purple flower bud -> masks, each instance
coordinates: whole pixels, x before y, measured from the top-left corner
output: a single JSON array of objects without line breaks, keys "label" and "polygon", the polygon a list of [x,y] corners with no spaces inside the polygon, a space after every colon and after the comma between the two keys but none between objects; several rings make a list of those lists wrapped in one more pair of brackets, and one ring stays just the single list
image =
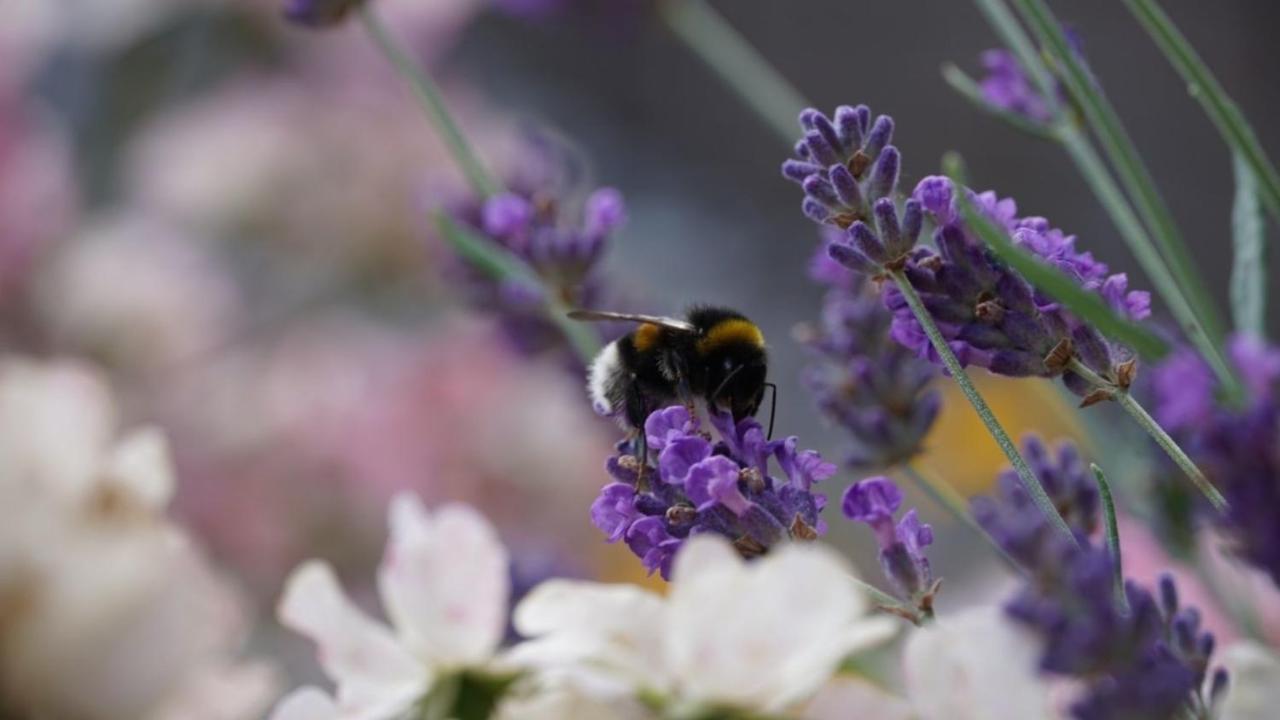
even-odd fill
[{"label": "purple flower bud", "polygon": [[669,579],[673,560],[683,540],[671,535],[667,530],[665,518],[660,516],[648,516],[640,519],[631,524],[626,535],[626,540],[629,547],[641,560],[644,567],[651,573],[658,571],[664,579]]},{"label": "purple flower bud", "polygon": [[534,215],[532,206],[525,198],[509,193],[504,193],[490,198],[485,203],[483,209],[483,227],[486,233],[501,238],[526,235],[530,229],[530,224]]},{"label": "purple flower bud", "polygon": [[883,243],[865,223],[859,221],[852,225],[849,232],[849,237],[853,247],[866,257],[879,265],[888,261],[889,257]]},{"label": "purple flower bud", "polygon": [[878,265],[856,248],[842,242],[833,242],[827,245],[827,253],[829,257],[844,266],[859,273],[868,274],[874,273],[877,269]]},{"label": "purple flower bud", "polygon": [[899,175],[900,157],[897,147],[889,146],[879,153],[878,158],[872,168],[869,184],[869,196],[873,198],[883,198],[890,197],[896,190]]},{"label": "purple flower bud", "polygon": [[915,509],[909,510],[895,526],[893,517],[903,500],[902,491],[887,477],[873,477],[855,484],[847,489],[842,499],[842,509],[846,517],[870,525],[880,547],[879,556],[881,567],[886,576],[904,598],[914,603],[921,603],[932,582],[930,566],[923,549],[934,542],[931,527],[920,522]]},{"label": "purple flower bud", "polygon": [[893,138],[894,122],[890,116],[882,115],[877,117],[868,134],[863,150],[866,155],[875,158],[880,155],[881,151],[886,149]]},{"label": "purple flower bud", "polygon": [[841,147],[862,147],[866,121],[869,111],[864,105],[857,109],[849,106],[838,106],[834,113],[835,124],[840,141]]},{"label": "purple flower bud", "polygon": [[746,513],[751,504],[738,488],[740,468],[734,461],[723,456],[714,456],[702,461],[690,468],[685,486],[686,494],[700,511],[705,511],[718,504],[722,505],[739,517]]},{"label": "purple flower bud", "polygon": [[664,481],[684,485],[691,471],[694,466],[710,457],[712,449],[709,442],[697,435],[683,435],[670,440],[661,451],[659,457],[659,466],[660,476]]},{"label": "purple flower bud", "polygon": [[696,429],[696,424],[685,405],[673,405],[654,412],[646,419],[645,426],[646,439],[649,449],[660,452],[671,442],[687,436]]},{"label": "purple flower bud", "polygon": [[613,188],[600,188],[591,194],[587,199],[584,211],[583,232],[590,237],[601,237],[611,233],[623,225],[626,220],[626,209],[624,200],[620,192]]}]

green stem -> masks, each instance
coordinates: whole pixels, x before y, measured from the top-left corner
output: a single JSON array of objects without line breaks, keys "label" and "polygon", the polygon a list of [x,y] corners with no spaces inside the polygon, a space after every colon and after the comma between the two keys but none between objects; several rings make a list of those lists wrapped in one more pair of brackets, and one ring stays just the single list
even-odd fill
[{"label": "green stem", "polygon": [[797,120],[799,112],[810,105],[803,95],[715,10],[702,0],[664,0],[658,4],[660,15],[674,34],[709,66],[712,71],[790,147],[799,135]]},{"label": "green stem", "polygon": [[1101,376],[1078,359],[1074,357],[1068,364],[1067,368],[1099,389],[1109,391],[1112,397],[1156,442],[1190,479],[1193,483],[1210,502],[1219,513],[1229,510],[1228,503],[1218,490],[1213,486],[1187,454],[1177,443],[1129,392],[1127,388],[1120,387]]},{"label": "green stem", "polygon": [[1113,561],[1113,579],[1117,605],[1125,615],[1130,612],[1124,585],[1121,548],[1114,499],[1108,482],[1101,468],[1096,464],[1091,464],[1091,469],[1096,479],[1103,507],[1107,545]]},{"label": "green stem", "polygon": [[1062,71],[1059,75],[1097,136],[1128,194],[1132,199],[1183,293],[1190,295],[1192,305],[1212,341],[1219,342],[1225,332],[1208,292],[1177,229],[1171,213],[1161,197],[1153,178],[1123,126],[1118,115],[1096,84],[1096,80],[1072,48],[1060,23],[1054,16],[1044,0],[1013,0],[1042,46],[1056,60]]},{"label": "green stem", "polygon": [[1152,0],[1125,0],[1125,4],[1143,25],[1187,84],[1190,94],[1201,104],[1227,143],[1246,163],[1257,178],[1263,190],[1260,194],[1273,217],[1280,223],[1280,172],[1267,156],[1246,118],[1190,44],[1163,10]]},{"label": "green stem", "polygon": [[974,520],[966,505],[964,498],[947,483],[922,472],[911,463],[903,463],[899,468],[908,479],[937,505],[954,517],[959,523],[990,544],[1010,567],[1018,572],[1022,572],[1021,566],[1012,559],[992,536]]},{"label": "green stem", "polygon": [[410,85],[432,123],[477,194],[483,198],[491,196],[501,191],[501,186],[486,171],[466,140],[448,109],[438,88],[432,80],[398,43],[381,21],[370,3],[362,3],[358,9],[362,22],[375,43],[403,78]]},{"label": "green stem", "polygon": [[986,402],[974,386],[925,307],[919,295],[901,270],[894,270],[890,274],[948,371],[970,403],[983,423],[1011,464],[1029,495],[1044,515],[1049,524],[1064,534],[1074,543],[1075,537],[1047,494]]}]

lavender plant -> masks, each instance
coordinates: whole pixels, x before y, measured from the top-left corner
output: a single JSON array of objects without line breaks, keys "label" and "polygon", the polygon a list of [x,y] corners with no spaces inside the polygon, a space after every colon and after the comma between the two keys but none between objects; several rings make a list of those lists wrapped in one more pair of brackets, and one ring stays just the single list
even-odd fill
[{"label": "lavender plant", "polygon": [[976,518],[1028,573],[1026,582],[1004,607],[1010,618],[1040,636],[1044,645],[1039,665],[1043,672],[1079,679],[1084,690],[1071,706],[1073,716],[1082,720],[1120,718],[1157,720],[1174,717],[1207,717],[1215,694],[1225,689],[1226,672],[1216,671],[1207,695],[1202,691],[1214,645],[1213,635],[1203,630],[1198,609],[1180,606],[1174,581],[1166,575],[1159,583],[1158,596],[1133,581],[1124,583],[1122,601],[1112,592],[1117,558],[1090,538],[1098,524],[1098,495],[1074,447],[1064,443],[1054,459],[1038,439],[1025,441],[1024,449],[1077,540],[1071,543],[1050,529],[1012,473],[1001,475],[996,497],[977,498],[972,508]]},{"label": "lavender plant", "polygon": [[[827,497],[814,491],[813,485],[834,475],[836,468],[813,450],[799,450],[796,436],[770,442],[758,422],[748,417],[735,424],[730,416],[712,411],[709,419],[720,439],[715,441],[701,430],[701,422],[681,404],[656,411],[648,417],[644,429],[650,456],[643,467],[628,447],[608,460],[607,470],[615,481],[605,486],[591,508],[591,519],[611,543],[623,539],[651,573],[657,571],[668,579],[675,554],[688,537],[709,532],[726,537],[743,557],[757,557],[786,539],[811,540],[827,532],[820,514]],[[774,461],[781,475],[771,473],[770,460]]]}]

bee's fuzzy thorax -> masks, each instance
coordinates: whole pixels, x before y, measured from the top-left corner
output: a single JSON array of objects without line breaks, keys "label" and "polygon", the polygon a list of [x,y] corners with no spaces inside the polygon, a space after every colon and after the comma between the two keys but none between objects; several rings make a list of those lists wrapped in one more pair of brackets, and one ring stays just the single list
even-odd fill
[{"label": "bee's fuzzy thorax", "polygon": [[700,354],[705,355],[713,353],[720,349],[734,345],[744,345],[763,349],[765,345],[763,334],[759,327],[744,318],[730,318],[718,322],[710,327],[704,336],[697,341],[697,350]]}]

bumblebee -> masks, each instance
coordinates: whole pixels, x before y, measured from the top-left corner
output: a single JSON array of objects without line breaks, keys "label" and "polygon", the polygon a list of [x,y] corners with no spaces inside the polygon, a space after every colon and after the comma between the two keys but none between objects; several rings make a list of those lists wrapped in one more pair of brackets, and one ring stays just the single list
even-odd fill
[{"label": "bumblebee", "polygon": [[617,418],[625,427],[638,432],[639,456],[643,457],[644,423],[650,412],[679,401],[691,406],[694,399],[701,398],[710,409],[730,410],[735,420],[755,415],[761,404],[767,383],[767,354],[762,330],[742,314],[723,307],[696,306],[689,309],[684,320],[656,316],[584,310],[569,312],[570,318],[587,321],[627,321],[640,323],[634,330],[607,345],[590,364],[587,386],[595,409],[600,414]]}]

